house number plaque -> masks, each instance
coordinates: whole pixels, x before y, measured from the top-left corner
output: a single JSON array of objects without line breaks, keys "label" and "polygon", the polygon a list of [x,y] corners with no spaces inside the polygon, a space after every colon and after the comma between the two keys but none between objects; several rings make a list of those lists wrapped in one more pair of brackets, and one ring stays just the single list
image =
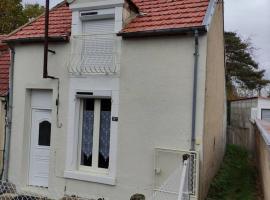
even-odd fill
[{"label": "house number plaque", "polygon": [[112,121],[118,122],[116,121],[118,121],[118,117],[112,117]]}]

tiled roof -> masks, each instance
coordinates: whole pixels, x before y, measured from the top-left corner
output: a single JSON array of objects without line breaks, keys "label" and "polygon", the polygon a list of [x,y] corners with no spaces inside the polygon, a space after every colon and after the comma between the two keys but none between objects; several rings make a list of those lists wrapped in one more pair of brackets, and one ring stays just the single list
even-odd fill
[{"label": "tiled roof", "polygon": [[9,84],[9,75],[10,57],[10,52],[8,46],[4,44],[1,41],[6,38],[5,37],[4,35],[0,35],[0,96],[6,96],[8,92]]},{"label": "tiled roof", "polygon": [[207,9],[209,4],[209,0],[132,0],[137,5],[139,9],[141,14],[131,21],[122,31],[123,33],[151,31],[155,30],[174,29],[183,28],[198,27],[202,26],[203,20],[206,14]]},{"label": "tiled roof", "polygon": [[[124,33],[128,33],[150,31],[196,27],[201,27],[209,4],[209,0],[132,0],[138,8],[141,13],[127,25],[121,32]],[[72,15],[68,5],[64,1],[51,10],[50,11],[50,17],[49,34],[50,38],[58,38],[67,39],[71,32],[71,21]],[[42,39],[44,36],[44,26],[45,18],[44,15],[18,29],[9,35],[6,39],[8,41],[25,40],[23,39],[33,40]]]},{"label": "tiled roof", "polygon": [[[71,30],[71,11],[68,6],[65,2],[62,2],[52,9],[50,10],[49,33],[49,37],[52,38],[60,38],[67,39],[68,36],[70,36]],[[43,15],[39,17],[33,21],[21,27],[15,31],[10,34],[6,39],[8,41],[18,40],[23,39],[30,39],[34,40],[37,39],[44,38],[44,30],[45,18],[44,13]]]}]

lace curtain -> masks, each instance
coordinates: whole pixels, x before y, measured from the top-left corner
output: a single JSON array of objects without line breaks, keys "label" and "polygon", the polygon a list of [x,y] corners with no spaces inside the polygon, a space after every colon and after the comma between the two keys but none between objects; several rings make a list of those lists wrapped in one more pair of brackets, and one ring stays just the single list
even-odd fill
[{"label": "lace curtain", "polygon": [[84,111],[83,114],[83,120],[82,137],[82,151],[86,156],[88,158],[92,155],[93,139],[93,129],[94,115],[94,111]]},{"label": "lace curtain", "polygon": [[111,116],[111,112],[109,111],[101,111],[100,122],[100,132],[99,147],[99,151],[100,153],[106,161],[109,157],[110,141],[110,132]]},{"label": "lace curtain", "polygon": [[[100,121],[99,146],[99,152],[103,157],[106,161],[109,157],[110,141],[110,134],[111,116],[111,112],[109,111],[101,111],[100,117]],[[88,158],[92,155],[93,143],[93,135],[94,115],[94,111],[84,111],[83,114],[83,119],[82,140],[82,151],[86,156]]]}]

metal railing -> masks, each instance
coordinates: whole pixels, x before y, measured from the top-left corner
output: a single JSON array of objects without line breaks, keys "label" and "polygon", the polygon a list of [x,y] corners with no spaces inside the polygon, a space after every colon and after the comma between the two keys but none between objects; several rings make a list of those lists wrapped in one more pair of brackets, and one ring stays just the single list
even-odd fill
[{"label": "metal railing", "polygon": [[9,182],[1,181],[0,182],[0,200],[104,200],[104,198],[95,198],[83,197],[75,195],[67,195],[63,193],[57,192],[52,189],[50,189],[38,186],[30,186],[24,187],[16,184],[16,185]]},{"label": "metal railing", "polygon": [[115,34],[103,34],[81,35],[76,35],[71,37],[71,51],[69,56],[68,65],[68,69],[70,74],[77,75],[102,74],[115,74],[118,69],[118,47],[117,38]]}]

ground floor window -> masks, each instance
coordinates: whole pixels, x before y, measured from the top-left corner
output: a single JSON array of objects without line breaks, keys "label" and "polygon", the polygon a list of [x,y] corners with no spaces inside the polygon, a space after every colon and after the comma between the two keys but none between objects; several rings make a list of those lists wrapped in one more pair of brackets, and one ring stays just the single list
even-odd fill
[{"label": "ground floor window", "polygon": [[79,121],[80,127],[79,163],[79,168],[83,170],[98,170],[102,169],[105,170],[109,168],[110,148],[111,124],[111,98],[98,99],[90,98],[80,99],[80,117]]}]

